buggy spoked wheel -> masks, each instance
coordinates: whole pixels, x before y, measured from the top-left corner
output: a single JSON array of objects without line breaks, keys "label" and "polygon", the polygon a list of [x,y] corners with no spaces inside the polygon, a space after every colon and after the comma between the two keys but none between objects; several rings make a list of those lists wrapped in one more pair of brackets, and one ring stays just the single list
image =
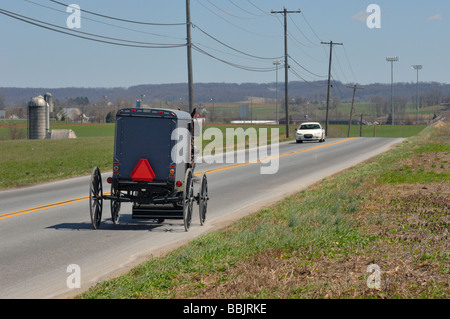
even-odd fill
[{"label": "buggy spoked wheel", "polygon": [[110,200],[110,204],[111,212],[111,217],[114,224],[117,224],[119,220],[120,216],[120,209],[121,205],[120,198],[120,190],[113,184],[111,184],[111,197],[115,198]]},{"label": "buggy spoked wheel", "polygon": [[90,188],[89,195],[89,201],[90,213],[92,225],[94,229],[98,229],[100,224],[102,214],[103,204],[103,195],[102,180],[100,171],[98,167],[95,167],[91,176]]},{"label": "buggy spoked wheel", "polygon": [[207,179],[206,174],[203,174],[202,177],[201,182],[201,186],[199,196],[199,214],[200,224],[203,225],[206,219],[207,207],[208,196],[208,192]]},{"label": "buggy spoked wheel", "polygon": [[185,174],[184,188],[183,195],[183,216],[185,231],[188,231],[190,227],[191,223],[192,215],[192,210],[194,198],[193,193],[193,179],[192,170],[188,169]]}]

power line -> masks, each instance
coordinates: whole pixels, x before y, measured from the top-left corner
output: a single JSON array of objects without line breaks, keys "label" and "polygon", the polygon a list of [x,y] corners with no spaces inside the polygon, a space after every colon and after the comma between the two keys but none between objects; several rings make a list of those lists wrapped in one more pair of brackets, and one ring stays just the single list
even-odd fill
[{"label": "power line", "polygon": [[336,61],[340,70],[341,73],[344,79],[344,81],[348,83],[350,81],[348,81],[346,76],[344,72],[339,59],[338,54],[335,54]]},{"label": "power line", "polygon": [[264,13],[268,13],[266,11],[261,9],[250,1],[251,0],[247,0],[251,5],[260,11]]},{"label": "power line", "polygon": [[[127,40],[116,38],[103,36],[76,30],[69,29],[46,22],[15,13],[4,9],[0,9],[0,13],[20,21],[40,27],[49,30],[57,32],[75,37],[93,41],[98,42],[115,45],[131,47],[146,48],[172,48],[185,46],[185,44],[167,44],[144,42],[135,41]],[[126,43],[113,42],[110,40],[124,42]],[[101,39],[96,39],[87,36],[92,36]],[[62,29],[64,30],[57,30]]]},{"label": "power line", "polygon": [[[97,16],[101,17],[118,21],[136,24],[146,25],[159,26],[175,26],[186,25],[186,23],[160,23],[144,22],[114,17],[98,13],[83,9],[80,9],[80,11]],[[68,7],[70,5],[54,0],[48,0],[62,6]]]},{"label": "power line", "polygon": [[[298,40],[288,31],[288,37],[293,41],[292,43],[306,56],[315,61],[319,63],[323,63],[324,62],[323,60],[319,60],[311,55],[306,51],[304,49],[302,46],[306,47],[310,47],[312,46],[308,46],[302,43]],[[277,17],[276,17],[280,24],[283,26],[283,22]]]},{"label": "power line", "polygon": [[222,45],[232,50],[247,56],[258,59],[268,60],[272,60],[282,58],[280,57],[263,57],[250,54],[237,49],[230,46],[219,40],[208,33],[196,25],[193,25],[193,28],[197,29],[204,34]]},{"label": "power line", "polygon": [[[129,31],[155,36],[180,40],[184,40],[185,38],[169,36],[145,31],[141,30],[134,29],[127,27],[117,25],[102,21],[94,19],[87,17],[83,17],[83,20],[88,20],[97,23]],[[23,0],[34,5],[49,9],[67,15],[66,11],[61,10],[48,6],[28,0]]]},{"label": "power line", "polygon": [[357,82],[357,80],[352,68],[348,55],[346,50],[345,45],[341,46],[343,47],[346,58],[349,65],[349,67],[353,76],[353,77],[355,81],[356,84]]},{"label": "power line", "polygon": [[243,59],[251,61],[252,61],[255,59],[248,56],[244,56],[234,53],[229,52],[222,50],[217,49],[199,42],[197,41],[193,41],[194,44],[198,47],[206,48],[206,49],[214,51],[220,53],[228,55],[236,58]]},{"label": "power line", "polygon": [[243,11],[253,16],[257,17],[261,17],[270,15],[269,13],[259,14],[261,15],[255,14],[247,10],[236,4],[231,0],[228,1],[238,8]]},{"label": "power line", "polygon": [[289,66],[289,72],[290,72],[303,81],[311,85],[312,86],[319,87],[323,87],[323,85],[320,85],[313,82],[307,80],[299,74],[299,73],[296,69],[291,66],[290,68]]},{"label": "power line", "polygon": [[251,34],[256,36],[268,38],[276,38],[279,36],[269,36],[271,35],[257,33],[246,29],[229,21],[206,6],[199,1],[197,0],[197,1],[201,6],[227,23],[235,27],[236,28]]},{"label": "power line", "polygon": [[270,72],[276,70],[276,68],[274,67],[270,67],[264,68],[247,66],[234,63],[217,57],[211,54],[200,48],[194,44],[192,44],[192,48],[200,53],[201,53],[214,59],[231,66],[248,71],[259,72]]},{"label": "power line", "polygon": [[308,21],[303,13],[303,11],[301,14],[303,17],[305,21],[313,33],[317,38],[319,41],[323,41],[321,39],[314,30]]},{"label": "power line", "polygon": [[308,42],[312,44],[312,46],[306,46],[309,47],[314,47],[314,46],[318,47],[319,45],[308,38],[298,26],[295,22],[293,18],[290,15],[289,17],[290,19],[296,28],[303,36]]},{"label": "power line", "polygon": [[304,67],[293,58],[289,55],[289,58],[294,61],[294,63],[301,67],[302,69],[311,74],[320,78],[325,78],[328,76],[324,75],[319,75],[309,70]]},{"label": "power line", "polygon": [[231,16],[235,18],[246,20],[254,19],[256,18],[246,18],[234,15],[235,14],[232,14],[228,11],[222,9],[209,0],[205,0],[217,9],[223,13],[224,13]]}]

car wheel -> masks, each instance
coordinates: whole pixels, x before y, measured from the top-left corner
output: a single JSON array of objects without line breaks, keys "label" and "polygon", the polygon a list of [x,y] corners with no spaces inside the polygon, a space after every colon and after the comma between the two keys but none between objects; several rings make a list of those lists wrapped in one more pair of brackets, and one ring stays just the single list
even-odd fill
[{"label": "car wheel", "polygon": [[297,143],[302,143],[302,140],[296,140]]}]

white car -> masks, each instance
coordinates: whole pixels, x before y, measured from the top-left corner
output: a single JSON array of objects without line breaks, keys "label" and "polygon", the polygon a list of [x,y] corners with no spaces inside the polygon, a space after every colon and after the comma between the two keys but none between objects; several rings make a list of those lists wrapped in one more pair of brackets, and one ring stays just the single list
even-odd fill
[{"label": "white car", "polygon": [[301,124],[300,125],[296,130],[296,141],[297,143],[301,143],[304,141],[313,141],[324,142],[325,140],[325,131],[319,122],[306,122]]}]

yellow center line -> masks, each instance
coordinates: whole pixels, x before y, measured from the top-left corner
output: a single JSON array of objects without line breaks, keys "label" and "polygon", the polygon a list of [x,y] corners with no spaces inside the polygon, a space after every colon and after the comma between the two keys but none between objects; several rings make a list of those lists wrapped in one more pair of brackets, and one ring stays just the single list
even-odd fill
[{"label": "yellow center line", "polygon": [[80,201],[85,200],[89,198],[89,196],[85,196],[83,197],[77,198],[59,202],[35,207],[16,211],[3,214],[0,215],[0,219],[3,219],[11,217],[29,213],[46,209],[63,205]]},{"label": "yellow center line", "polygon": [[[26,209],[11,212],[2,214],[0,216],[0,220],[29,213],[38,211],[42,210],[56,207],[61,206],[72,203],[83,201],[89,198],[89,196],[83,196],[85,197],[81,197],[67,200],[49,204],[44,205]],[[104,195],[109,195],[110,192],[106,192],[108,193],[104,193]]]},{"label": "yellow center line", "polygon": [[[208,174],[225,170],[243,166],[268,161],[272,159],[279,158],[318,149],[325,147],[334,145],[351,140],[358,138],[354,137],[338,141],[332,143],[324,144],[310,148],[291,152],[269,157],[255,161],[236,164],[222,167],[214,169],[207,170],[195,173],[194,176],[198,176],[204,174],[202,173]],[[85,196],[81,197],[67,200],[44,205],[26,209],[0,214],[0,220],[12,217],[30,213],[47,209],[65,205],[72,203],[83,201],[89,198],[89,196]],[[109,192],[103,194],[108,195],[111,193]]]}]

